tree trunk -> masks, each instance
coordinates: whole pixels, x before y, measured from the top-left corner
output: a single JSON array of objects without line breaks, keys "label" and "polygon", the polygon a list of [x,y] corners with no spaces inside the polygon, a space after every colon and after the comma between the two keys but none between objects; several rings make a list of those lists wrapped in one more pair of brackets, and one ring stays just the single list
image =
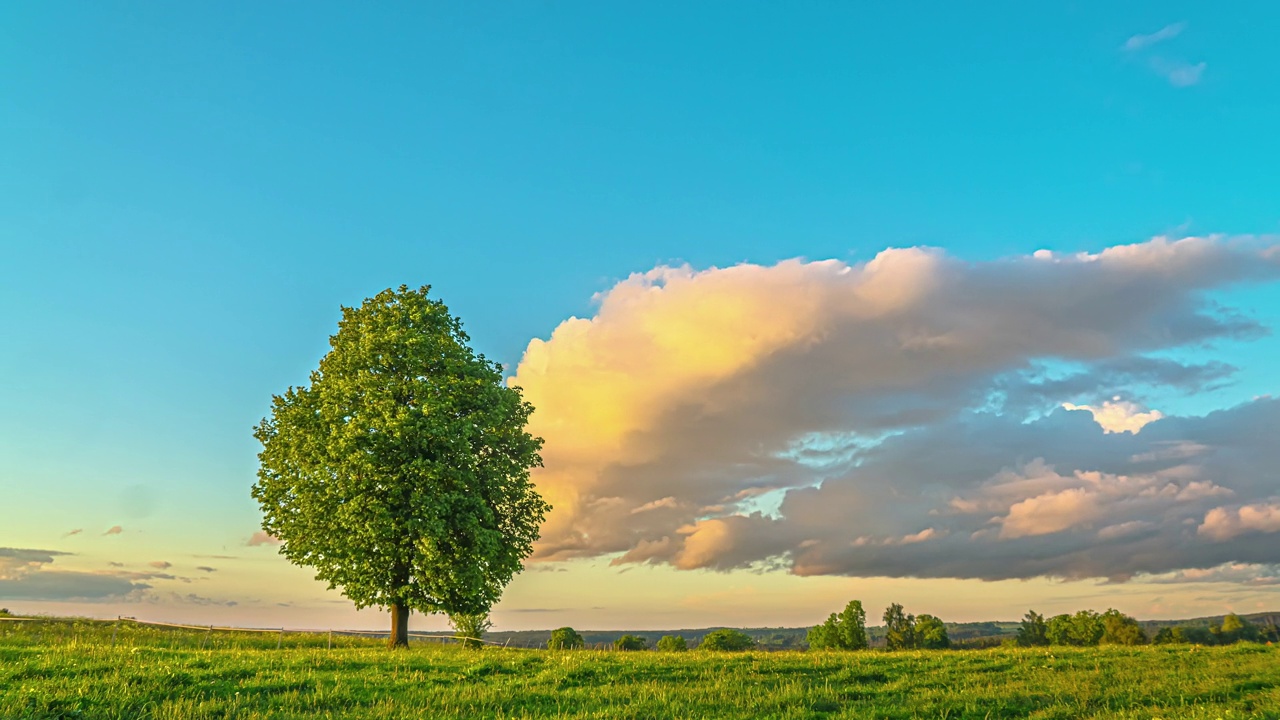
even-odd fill
[{"label": "tree trunk", "polygon": [[391,608],[392,614],[391,622],[392,626],[388,642],[388,648],[408,647],[408,622],[410,611],[408,607],[402,603],[394,603]]}]

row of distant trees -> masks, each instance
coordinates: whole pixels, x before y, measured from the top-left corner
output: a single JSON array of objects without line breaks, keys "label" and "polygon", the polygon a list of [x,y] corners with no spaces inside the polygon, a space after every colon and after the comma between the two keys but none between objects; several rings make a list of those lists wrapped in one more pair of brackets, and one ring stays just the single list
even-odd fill
[{"label": "row of distant trees", "polygon": [[[893,602],[885,611],[883,617],[885,632],[886,648],[890,650],[915,649],[943,649],[951,646],[944,622],[933,615],[923,614],[917,616],[906,613],[902,605]],[[869,644],[866,628],[866,614],[861,602],[853,599],[840,613],[833,613],[822,623],[810,629],[806,638],[810,648],[816,650],[856,650],[868,648]]]},{"label": "row of distant trees", "polygon": [[[1224,645],[1243,641],[1262,642],[1280,642],[1280,628],[1273,624],[1257,626],[1234,614],[1227,614],[1220,625],[1164,627],[1151,638],[1136,619],[1115,609],[1099,613],[1089,609],[1047,618],[1030,610],[1021,622],[1016,637],[1010,639],[1009,644],[1027,647],[1042,646],[1078,646],[1192,643],[1208,645]],[[926,614],[916,616],[906,613],[902,605],[893,602],[883,613],[885,647],[890,650],[917,649],[942,649],[952,647],[945,625],[938,617]],[[839,613],[833,613],[822,623],[811,628],[806,639],[811,650],[859,650],[869,647],[865,611],[860,601],[854,599]]]},{"label": "row of distant trees", "polygon": [[[732,629],[718,629],[707,633],[696,647],[700,650],[735,651],[751,649],[756,644],[748,634]],[[553,631],[548,642],[548,648],[552,650],[565,650],[580,649],[585,646],[584,637],[571,627],[562,627]],[[630,634],[625,634],[613,641],[614,650],[629,651],[641,651],[650,649],[646,638]],[[656,645],[656,650],[666,652],[681,652],[689,649],[686,639],[681,635],[666,635],[659,639]]]},{"label": "row of distant trees", "polygon": [[1256,626],[1235,614],[1226,615],[1221,624],[1207,627],[1187,626],[1165,627],[1158,630],[1154,637],[1149,637],[1137,620],[1112,608],[1100,614],[1090,610],[1081,610],[1074,614],[1063,614],[1047,619],[1033,611],[1028,612],[1022,621],[1015,641],[1019,646],[1092,646],[1104,644],[1128,645],[1193,643],[1207,645],[1225,645],[1243,641],[1262,642],[1280,642],[1280,630],[1274,625]]}]

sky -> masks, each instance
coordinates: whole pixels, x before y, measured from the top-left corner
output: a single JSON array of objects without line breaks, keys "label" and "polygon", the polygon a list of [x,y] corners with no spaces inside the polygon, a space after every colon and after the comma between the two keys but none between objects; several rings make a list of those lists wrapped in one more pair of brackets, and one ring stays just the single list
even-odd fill
[{"label": "sky", "polygon": [[[536,408],[530,428],[547,442],[533,481],[554,506],[533,556],[492,613],[496,629],[812,625],[856,597],[874,611],[892,602],[958,622],[1112,607],[1147,619],[1280,609],[1280,402],[1273,368],[1280,355],[1280,210],[1274,178],[1280,155],[1274,3],[1224,10],[1199,3],[584,3],[170,4],[44,2],[4,5],[0,14],[0,548],[0,605],[16,611],[276,627],[385,627],[385,613],[362,610],[280,557],[251,496],[259,448],[251,433],[277,393],[308,380],[341,313],[387,287],[428,285],[463,321],[476,349],[499,362]],[[441,617],[415,617],[415,628],[444,628]]]}]

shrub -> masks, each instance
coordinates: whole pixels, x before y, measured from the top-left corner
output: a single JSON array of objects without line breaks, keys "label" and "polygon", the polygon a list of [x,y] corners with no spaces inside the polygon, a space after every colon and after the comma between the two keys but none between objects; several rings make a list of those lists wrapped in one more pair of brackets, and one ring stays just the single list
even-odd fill
[{"label": "shrub", "polygon": [[647,640],[643,637],[627,634],[616,639],[613,644],[614,650],[627,651],[639,651],[648,649]]},{"label": "shrub", "polygon": [[668,635],[662,637],[658,642],[656,648],[658,651],[669,652],[682,652],[688,650],[686,640],[680,635]]},{"label": "shrub", "polygon": [[755,644],[753,639],[741,631],[730,629],[718,629],[710,632],[704,636],[698,646],[698,650],[725,651],[741,651],[751,649]]},{"label": "shrub", "polygon": [[553,650],[566,650],[583,648],[585,644],[582,636],[570,627],[563,627],[552,631],[551,636],[548,642],[548,649]]},{"label": "shrub", "polygon": [[451,615],[449,620],[457,635],[464,638],[461,643],[464,647],[478,649],[484,647],[480,641],[484,634],[492,625],[486,613],[466,614]]}]

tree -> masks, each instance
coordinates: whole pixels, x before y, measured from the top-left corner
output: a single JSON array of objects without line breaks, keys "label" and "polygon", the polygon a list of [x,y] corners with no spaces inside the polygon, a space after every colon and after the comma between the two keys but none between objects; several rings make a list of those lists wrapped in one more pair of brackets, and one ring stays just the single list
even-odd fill
[{"label": "tree", "polygon": [[851,650],[865,649],[868,645],[865,623],[865,612],[860,601],[854,600],[849,602],[842,612],[838,614],[833,613],[821,624],[810,629],[805,637],[810,648],[816,650],[828,649]]},{"label": "tree", "polygon": [[1024,647],[1045,646],[1050,644],[1047,634],[1047,625],[1043,616],[1033,611],[1028,611],[1021,622],[1017,635],[1017,644]]},{"label": "tree", "polygon": [[580,649],[584,647],[585,643],[583,637],[571,627],[562,627],[552,631],[548,644],[548,650],[563,650]]},{"label": "tree", "polygon": [[1097,646],[1104,633],[1105,629],[1101,616],[1092,610],[1082,610],[1069,617],[1066,633],[1066,644],[1076,646]]},{"label": "tree", "polygon": [[251,491],[264,511],[263,529],[282,541],[279,551],[294,563],[315,568],[317,578],[340,590],[359,607],[378,606],[392,610],[391,646],[407,646],[408,613],[486,614],[528,555],[548,508],[529,481],[529,469],[540,464],[541,440],[524,431],[532,408],[517,388],[504,386],[500,367],[472,350],[461,325],[442,302],[428,298],[429,286],[414,291],[402,286],[368,299],[358,308],[343,308],[338,332],[330,338],[330,350],[306,384],[273,397],[272,414],[258,425],[254,435],[262,444],[257,482]]},{"label": "tree", "polygon": [[892,603],[885,611],[883,618],[886,630],[886,646],[888,650],[911,649],[916,647],[915,628],[915,616],[903,613],[903,606],[897,603]]},{"label": "tree", "polygon": [[1072,623],[1072,619],[1071,615],[1065,614],[1061,614],[1048,619],[1046,626],[1046,639],[1053,645],[1070,645],[1070,632]]},{"label": "tree", "polygon": [[914,633],[917,647],[927,649],[944,649],[950,647],[949,639],[945,625],[939,618],[926,614],[921,614],[915,620]]},{"label": "tree", "polygon": [[1108,609],[1101,617],[1103,628],[1103,633],[1100,639],[1100,644],[1133,645],[1140,645],[1148,643],[1148,638],[1137,620],[1114,609]]},{"label": "tree", "polygon": [[680,652],[687,651],[687,644],[685,638],[681,635],[668,635],[661,637],[656,646],[656,650],[664,652]]},{"label": "tree", "polygon": [[1156,634],[1152,642],[1157,645],[1172,644],[1182,644],[1188,642],[1181,627],[1162,627]]},{"label": "tree", "polygon": [[751,637],[741,631],[730,629],[717,629],[706,634],[698,645],[698,650],[725,651],[738,651],[747,650],[753,647],[755,643]]},{"label": "tree", "polygon": [[1230,644],[1244,640],[1256,640],[1259,634],[1254,626],[1236,614],[1230,613],[1224,617],[1221,626],[1215,626],[1211,629],[1220,644]]},{"label": "tree", "polygon": [[450,623],[458,637],[462,638],[462,646],[467,648],[478,649],[483,647],[481,640],[483,636],[492,626],[487,614],[462,614],[450,616]]},{"label": "tree", "polygon": [[645,638],[638,636],[629,634],[625,634],[616,639],[613,644],[614,650],[627,651],[640,651],[648,649],[648,644]]}]

